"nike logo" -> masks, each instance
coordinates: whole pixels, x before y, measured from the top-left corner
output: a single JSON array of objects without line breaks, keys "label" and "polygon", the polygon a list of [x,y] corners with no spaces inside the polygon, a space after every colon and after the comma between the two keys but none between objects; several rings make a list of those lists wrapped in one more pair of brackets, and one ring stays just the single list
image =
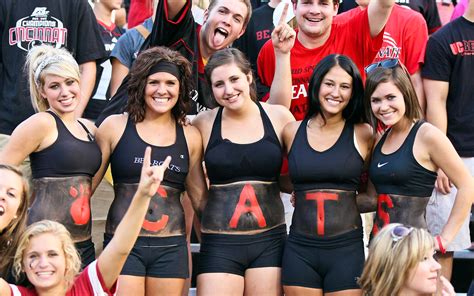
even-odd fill
[{"label": "nike logo", "polygon": [[387,164],[389,163],[387,162],[381,164],[380,161],[377,165],[378,168],[380,168],[386,165]]}]

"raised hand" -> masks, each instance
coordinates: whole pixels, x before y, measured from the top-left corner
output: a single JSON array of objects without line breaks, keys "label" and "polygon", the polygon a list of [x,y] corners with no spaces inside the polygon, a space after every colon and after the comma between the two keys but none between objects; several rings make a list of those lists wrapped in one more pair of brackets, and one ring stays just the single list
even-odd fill
[{"label": "raised hand", "polygon": [[151,147],[147,147],[145,151],[142,169],[139,183],[137,191],[141,194],[150,197],[155,194],[163,179],[164,174],[170,163],[171,159],[168,155],[161,165],[155,166],[151,166]]},{"label": "raised hand", "polygon": [[289,53],[293,46],[295,41],[296,36],[296,32],[286,23],[286,19],[288,12],[288,8],[289,4],[286,2],[283,11],[278,24],[274,29],[272,33],[272,41],[275,52],[283,53],[284,54]]}]

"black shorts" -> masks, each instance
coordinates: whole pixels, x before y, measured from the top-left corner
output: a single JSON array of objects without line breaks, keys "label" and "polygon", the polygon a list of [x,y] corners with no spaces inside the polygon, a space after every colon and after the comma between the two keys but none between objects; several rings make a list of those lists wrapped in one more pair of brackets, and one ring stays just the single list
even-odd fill
[{"label": "black shorts", "polygon": [[282,273],[282,284],[285,286],[299,286],[308,288],[321,289],[325,292],[333,292],[351,289],[360,289],[357,282],[362,272],[365,260],[362,233],[362,229],[357,229],[346,233],[328,238],[318,238],[296,233],[291,231],[284,251]]},{"label": "black shorts", "polygon": [[203,233],[198,268],[198,274],[207,273],[229,273],[244,276],[246,270],[251,268],[272,267],[281,267],[281,260],[286,239],[286,225],[282,225],[273,229],[257,234],[250,235],[216,234],[209,234]]},{"label": "black shorts", "polygon": [[[147,277],[168,278],[189,278],[188,248],[185,236],[181,236],[163,237],[151,237],[139,236],[122,269],[121,275],[126,275]],[[110,241],[112,236],[108,234],[104,234],[104,248]]]},{"label": "black shorts", "polygon": [[95,260],[95,247],[93,242],[92,239],[90,239],[80,242],[78,242],[74,244],[76,248],[79,253],[81,260],[81,269],[83,269]]}]

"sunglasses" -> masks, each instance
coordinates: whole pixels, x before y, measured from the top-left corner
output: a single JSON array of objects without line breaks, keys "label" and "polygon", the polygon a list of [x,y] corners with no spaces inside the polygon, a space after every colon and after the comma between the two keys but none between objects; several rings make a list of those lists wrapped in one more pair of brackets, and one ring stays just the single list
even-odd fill
[{"label": "sunglasses", "polygon": [[394,68],[399,65],[399,59],[395,58],[393,59],[389,59],[383,60],[379,62],[373,63],[364,68],[366,74],[367,74],[373,71],[374,69],[379,68],[385,68],[390,69]]},{"label": "sunglasses", "polygon": [[393,242],[397,242],[401,240],[412,232],[414,228],[401,225],[398,225],[391,230],[391,234],[392,240]]}]

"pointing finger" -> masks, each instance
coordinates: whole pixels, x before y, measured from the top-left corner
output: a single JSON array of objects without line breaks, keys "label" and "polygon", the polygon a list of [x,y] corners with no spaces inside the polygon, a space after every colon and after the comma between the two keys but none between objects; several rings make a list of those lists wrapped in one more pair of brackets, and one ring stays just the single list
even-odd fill
[{"label": "pointing finger", "polygon": [[283,8],[281,16],[278,25],[286,23],[286,19],[287,17],[289,4],[287,3],[285,3],[284,8]]}]

